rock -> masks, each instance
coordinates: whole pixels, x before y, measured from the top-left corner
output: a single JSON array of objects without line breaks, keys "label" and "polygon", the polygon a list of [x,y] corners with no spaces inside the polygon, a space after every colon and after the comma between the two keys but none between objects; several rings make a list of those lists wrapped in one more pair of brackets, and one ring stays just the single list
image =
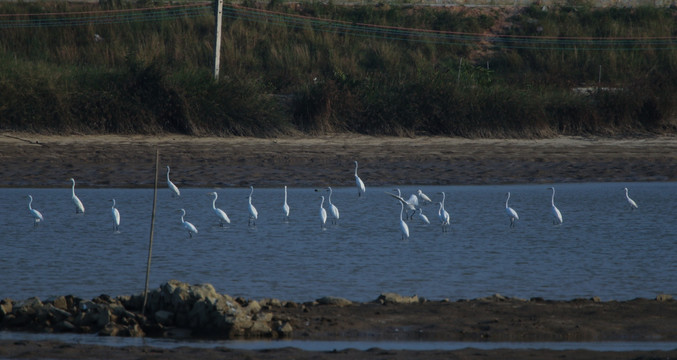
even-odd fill
[{"label": "rock", "polygon": [[330,296],[326,296],[316,300],[318,304],[323,305],[333,305],[341,307],[346,306],[352,305],[351,301],[343,298]]},{"label": "rock", "polygon": [[293,328],[289,322],[284,322],[282,325],[277,328],[277,331],[280,337],[289,337],[291,336],[293,332]]},{"label": "rock", "polygon": [[60,322],[59,322],[54,325],[54,330],[58,332],[73,332],[77,329],[76,328],[71,322],[65,320]]},{"label": "rock", "polygon": [[11,313],[13,309],[13,303],[11,299],[9,298],[5,298],[7,299],[0,300],[0,322],[7,315]]},{"label": "rock", "polygon": [[255,314],[261,311],[261,305],[255,300],[251,300],[253,301],[250,301],[244,310],[248,313],[251,314]]},{"label": "rock", "polygon": [[69,310],[68,302],[65,296],[58,296],[53,302],[54,307],[55,307],[62,310],[67,311]]},{"label": "rock", "polygon": [[673,299],[673,296],[668,294],[660,294],[656,296],[656,301],[663,302],[668,301]]},{"label": "rock", "polygon": [[395,293],[384,293],[379,296],[377,300],[380,303],[385,305],[388,304],[411,304],[419,302],[417,294],[410,297],[403,296]]},{"label": "rock", "polygon": [[156,321],[164,326],[169,326],[173,325],[174,321],[174,313],[165,310],[162,310],[155,312],[154,316]]}]

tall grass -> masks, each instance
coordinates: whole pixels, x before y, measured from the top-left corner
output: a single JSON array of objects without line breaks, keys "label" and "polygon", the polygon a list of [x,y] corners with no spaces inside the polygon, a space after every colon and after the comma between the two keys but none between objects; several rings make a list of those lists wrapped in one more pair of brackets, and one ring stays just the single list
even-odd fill
[{"label": "tall grass", "polygon": [[[668,8],[620,8],[596,9],[580,4],[545,10],[536,6],[515,10],[504,24],[499,22],[509,10],[450,9],[406,6],[343,6],[313,2],[294,4],[245,2],[244,6],[263,7],[277,15],[265,21],[254,21],[242,15],[224,18],[220,81],[212,81],[213,17],[208,8],[203,15],[160,20],[72,26],[0,28],[0,129],[60,133],[149,133],[172,132],[194,134],[270,136],[299,133],[353,132],[378,135],[432,134],[473,137],[539,137],[561,135],[619,135],[675,132],[677,103],[677,51],[674,41],[670,46],[635,41],[607,46],[591,40],[566,40],[575,37],[638,38],[674,36],[677,32],[676,11]],[[124,9],[135,6],[129,3],[72,4],[48,3],[0,3],[0,14],[19,14]],[[441,40],[428,36],[402,35],[401,28],[416,28],[460,33],[534,36],[530,42]],[[317,20],[300,23],[280,21],[286,14],[337,20],[349,25],[369,24],[393,27],[393,35],[338,31]],[[590,94],[574,92],[572,87],[594,87]],[[546,43],[537,42],[548,37],[556,40]]]}]

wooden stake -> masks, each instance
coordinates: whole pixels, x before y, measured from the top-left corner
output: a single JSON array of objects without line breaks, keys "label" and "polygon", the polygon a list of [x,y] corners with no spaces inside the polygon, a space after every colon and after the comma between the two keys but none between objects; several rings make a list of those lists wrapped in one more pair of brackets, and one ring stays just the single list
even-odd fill
[{"label": "wooden stake", "polygon": [[158,183],[159,159],[159,149],[156,149],[155,173],[154,188],[154,193],[152,211],[150,231],[149,249],[148,254],[146,276],[145,282],[144,297],[142,309],[142,315],[145,315],[145,312],[147,301],[149,282],[149,278],[151,263],[154,232],[154,226],[156,211],[156,206]]}]

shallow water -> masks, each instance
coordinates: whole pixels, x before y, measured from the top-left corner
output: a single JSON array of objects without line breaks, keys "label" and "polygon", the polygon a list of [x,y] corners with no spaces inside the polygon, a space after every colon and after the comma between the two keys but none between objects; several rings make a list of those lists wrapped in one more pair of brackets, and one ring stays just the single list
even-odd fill
[{"label": "shallow water", "polygon": [[[675,230],[677,184],[668,183],[591,183],[587,184],[556,184],[555,202],[563,214],[564,224],[553,226],[550,215],[550,194],[544,185],[466,186],[419,187],[437,201],[441,201],[440,191],[447,192],[446,208],[451,214],[452,229],[444,234],[437,221],[437,206],[429,205],[423,208],[432,225],[409,221],[410,239],[402,241],[399,229],[400,203],[386,194],[393,188],[368,188],[366,196],[358,198],[355,188],[335,188],[332,199],[341,211],[340,223],[321,228],[319,220],[320,194],[328,195],[308,188],[289,188],[290,220],[284,221],[282,212],[283,188],[254,189],[253,202],[260,214],[256,226],[247,226],[248,188],[206,189],[183,189],[181,198],[172,198],[166,186],[159,190],[150,282],[151,289],[170,279],[213,284],[218,292],[255,299],[274,298],[304,302],[328,295],[344,297],[356,301],[371,301],[384,291],[436,299],[478,298],[496,293],[525,298],[567,299],[598,296],[605,300],[624,300],[640,297],[654,298],[659,293],[677,294],[675,253],[677,249]],[[0,189],[0,297],[19,299],[37,296],[43,299],[70,294],[90,299],[101,294],[117,295],[142,293],[144,287],[153,193],[151,189],[75,189],[86,208],[86,214],[75,214],[70,187],[59,189]],[[212,202],[208,192],[215,190],[220,194],[216,205],[226,211],[233,222],[221,228],[211,209]],[[511,229],[504,208],[506,191],[512,192],[510,204],[521,216],[515,228]],[[35,228],[27,206],[26,194],[34,197],[33,207],[42,212],[46,220]],[[180,208],[186,208],[186,220],[195,224],[200,232],[191,239],[180,224]],[[115,197],[122,219],[119,234],[113,231],[110,207]],[[622,188],[627,186],[640,209],[629,211]],[[402,187],[406,198],[418,187]]]},{"label": "shallow water", "polygon": [[595,351],[668,351],[677,349],[677,342],[568,342],[471,342],[449,341],[315,341],[293,340],[259,340],[255,341],[237,340],[179,340],[159,338],[104,337],[91,334],[47,334],[0,331],[0,340],[62,341],[62,342],[87,345],[124,346],[149,346],[161,348],[191,347],[196,348],[210,348],[223,347],[232,349],[253,350],[276,349],[290,347],[308,351],[337,351],[352,349],[365,351],[374,348],[387,350],[436,351],[450,351],[471,348],[485,350],[508,349],[586,350]]}]

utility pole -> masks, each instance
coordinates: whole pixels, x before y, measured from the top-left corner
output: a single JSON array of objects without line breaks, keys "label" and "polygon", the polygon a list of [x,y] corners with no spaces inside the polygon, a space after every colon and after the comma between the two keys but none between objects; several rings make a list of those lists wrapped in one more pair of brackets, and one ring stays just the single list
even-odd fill
[{"label": "utility pole", "polygon": [[221,39],[222,18],[223,0],[216,0],[215,18],[216,22],[215,35],[214,58],[214,67],[213,71],[214,75],[214,80],[218,80],[219,78],[220,57]]}]

